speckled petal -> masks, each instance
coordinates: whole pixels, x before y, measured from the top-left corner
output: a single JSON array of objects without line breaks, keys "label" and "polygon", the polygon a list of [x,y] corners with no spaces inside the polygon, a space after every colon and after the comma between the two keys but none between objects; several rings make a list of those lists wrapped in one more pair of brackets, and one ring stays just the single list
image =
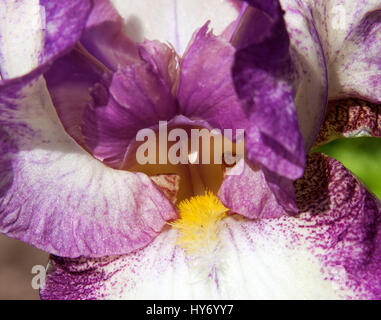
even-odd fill
[{"label": "speckled petal", "polygon": [[321,128],[319,135],[315,143],[315,147],[323,145],[337,138],[350,137],[359,137],[366,136],[381,137],[381,104],[375,104],[359,99],[332,100],[328,105],[325,121]]},{"label": "speckled petal", "polygon": [[171,43],[179,54],[182,54],[187,46],[195,30],[201,27],[209,20],[211,20],[211,24],[217,34],[221,33],[237,18],[239,11],[239,5],[237,1],[225,0],[210,0],[206,1],[198,0],[184,0],[180,1],[172,0],[139,1],[133,0],[111,0],[125,21],[125,29],[128,35],[134,40],[141,43],[145,38],[149,40],[157,40]]},{"label": "speckled petal", "polygon": [[0,88],[0,122],[1,126],[0,147],[0,232],[21,240],[53,254],[69,257],[84,255],[91,257],[127,253],[143,247],[159,234],[167,220],[175,218],[176,213],[171,203],[146,175],[111,169],[95,159],[66,134],[57,117],[43,79],[39,79],[28,83],[17,81],[10,82]]},{"label": "speckled petal", "polygon": [[67,51],[78,41],[85,26],[87,18],[91,8],[90,0],[39,0],[24,0],[20,1],[6,0],[0,2],[0,70],[1,78],[6,79],[14,78],[28,73],[32,70],[38,67],[42,68],[48,63]]},{"label": "speckled petal", "polygon": [[[110,84],[98,84],[92,89],[93,101],[86,109],[84,113],[82,130],[87,146],[96,157],[110,165],[120,167],[131,144],[136,143],[136,136],[139,130],[158,126],[160,120],[171,120],[176,114],[176,104],[172,93],[173,83],[167,82],[172,80],[170,69],[175,57],[174,51],[167,46],[158,42],[152,43],[150,47],[147,41],[141,48],[143,60],[130,66],[121,67],[114,73]],[[150,57],[151,52],[158,57]],[[151,51],[152,47],[157,51]]]},{"label": "speckled petal", "polygon": [[133,63],[139,60],[138,50],[135,42],[130,39],[125,32],[124,27],[124,22],[122,18],[118,13],[109,0],[95,0],[93,3],[93,7],[80,41],[90,53],[103,63],[104,65],[113,70],[116,71],[119,65],[125,65]]},{"label": "speckled petal", "polygon": [[177,237],[176,230],[168,228],[147,247],[130,255],[92,259],[68,260],[52,256],[46,284],[40,293],[43,299],[256,299],[381,299],[381,203],[372,195],[337,161],[316,153],[309,157],[306,175],[296,183],[298,202],[302,213],[297,217],[283,216],[277,219],[248,220],[242,217],[231,216],[222,220],[219,249],[206,261],[200,257],[185,257],[183,250],[175,245]]}]

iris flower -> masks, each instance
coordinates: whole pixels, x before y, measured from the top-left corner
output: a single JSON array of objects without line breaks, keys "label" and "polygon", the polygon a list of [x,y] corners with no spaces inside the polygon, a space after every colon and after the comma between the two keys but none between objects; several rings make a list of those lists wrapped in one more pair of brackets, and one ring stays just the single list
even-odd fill
[{"label": "iris flower", "polygon": [[[320,153],[309,153],[312,148],[339,136],[380,135],[379,104],[381,100],[381,3],[377,0],[360,1],[318,0],[177,1],[97,0],[4,0],[0,5],[0,231],[6,235],[26,242],[51,254],[46,282],[40,292],[42,299],[134,299],[138,298],[323,299],[381,299],[381,203],[340,163]],[[137,133],[143,129],[157,130],[160,121],[167,121],[170,128],[245,129],[245,156],[234,166],[210,164],[139,166],[133,157]]]}]

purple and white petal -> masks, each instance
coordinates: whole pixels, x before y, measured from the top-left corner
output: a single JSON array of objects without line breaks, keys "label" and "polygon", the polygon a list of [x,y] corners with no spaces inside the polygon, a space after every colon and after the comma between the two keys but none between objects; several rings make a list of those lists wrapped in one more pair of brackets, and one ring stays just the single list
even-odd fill
[{"label": "purple and white petal", "polygon": [[323,16],[323,19],[316,19],[317,26],[324,48],[328,65],[330,87],[329,88],[329,98],[334,99],[352,97],[359,97],[374,102],[381,102],[381,60],[380,56],[381,44],[381,3],[377,0],[364,1],[360,2],[356,1],[341,1],[337,0],[321,1],[314,1],[312,5],[314,17]]},{"label": "purple and white petal", "polygon": [[317,18],[308,1],[280,0],[283,10],[285,10],[285,20],[290,40],[290,48],[291,56],[297,72],[297,76],[294,84],[296,88],[295,104],[297,111],[299,127],[303,136],[305,142],[306,150],[310,150],[319,132],[320,127],[324,120],[325,112],[328,99],[328,78],[327,61],[321,37],[320,30],[317,25]]},{"label": "purple and white petal", "polygon": [[324,119],[325,110],[324,101],[326,97],[326,86],[329,82],[329,99],[340,99],[352,97],[358,97],[376,103],[381,102],[381,61],[379,53],[381,49],[381,4],[379,0],[360,1],[320,0],[316,1],[279,0],[286,13],[285,17],[292,44],[293,56],[298,68],[301,80],[296,101],[300,126],[307,145],[307,149],[310,149],[319,131],[320,126]]},{"label": "purple and white petal", "polygon": [[175,245],[177,238],[176,230],[167,228],[147,247],[129,255],[89,259],[70,260],[52,257],[45,287],[41,291],[41,298],[49,299],[233,299],[381,299],[381,206],[379,201],[348,171],[338,162],[320,154],[309,156],[306,175],[296,183],[298,200],[302,213],[296,217],[283,216],[278,219],[249,220],[239,216],[231,216],[221,221],[220,245],[214,256],[207,258],[185,256],[183,250]]},{"label": "purple and white petal", "polygon": [[198,0],[187,0],[183,1],[169,0],[142,1],[128,0],[111,0],[125,21],[125,29],[127,33],[134,41],[141,42],[145,39],[171,43],[179,54],[183,53],[192,37],[192,34],[206,23],[206,21],[211,20],[211,25],[217,35],[221,33],[237,18],[239,11],[239,5],[236,1],[222,0],[210,0],[206,1]]},{"label": "purple and white petal", "polygon": [[0,231],[10,237],[16,238],[53,254],[68,257],[77,257],[81,255],[92,257],[127,253],[143,247],[152,241],[160,232],[167,220],[175,218],[177,214],[171,203],[146,175],[111,169],[92,157],[66,134],[59,120],[52,104],[44,81],[40,78],[31,82],[12,81],[0,87],[1,160],[0,181]]},{"label": "purple and white petal", "polygon": [[17,1],[7,0],[0,3],[0,71],[2,80],[18,77],[26,74],[40,66],[42,68],[48,63],[69,50],[80,38],[82,31],[85,26],[91,7],[90,1],[86,0],[62,1],[52,0],[27,0]]}]

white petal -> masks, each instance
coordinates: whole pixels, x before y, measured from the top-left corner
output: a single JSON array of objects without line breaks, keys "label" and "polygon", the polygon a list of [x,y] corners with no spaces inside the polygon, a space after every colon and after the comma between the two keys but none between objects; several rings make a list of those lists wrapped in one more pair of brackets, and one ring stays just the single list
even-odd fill
[{"label": "white petal", "polygon": [[11,1],[0,1],[0,72],[4,78],[15,77],[26,73],[38,65],[38,56],[43,44],[44,13],[43,8],[39,6],[39,0],[33,0]]},{"label": "white petal", "polygon": [[194,32],[205,24],[210,19],[212,27],[217,35],[221,33],[238,17],[238,11],[229,0],[210,0],[206,1],[198,0],[157,0],[153,1],[143,0],[111,0],[125,21],[126,31],[133,40],[141,42],[145,37],[149,40],[158,40],[164,42],[168,41],[174,46],[179,54],[183,53]]}]

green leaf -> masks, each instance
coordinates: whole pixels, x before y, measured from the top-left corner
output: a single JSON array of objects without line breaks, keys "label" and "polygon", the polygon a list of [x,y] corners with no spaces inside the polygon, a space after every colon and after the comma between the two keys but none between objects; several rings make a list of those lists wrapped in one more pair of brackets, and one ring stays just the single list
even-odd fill
[{"label": "green leaf", "polygon": [[363,181],[366,186],[381,199],[381,138],[361,137],[363,138],[350,138],[338,139],[312,151],[315,152],[321,152],[339,161],[359,178]]}]

